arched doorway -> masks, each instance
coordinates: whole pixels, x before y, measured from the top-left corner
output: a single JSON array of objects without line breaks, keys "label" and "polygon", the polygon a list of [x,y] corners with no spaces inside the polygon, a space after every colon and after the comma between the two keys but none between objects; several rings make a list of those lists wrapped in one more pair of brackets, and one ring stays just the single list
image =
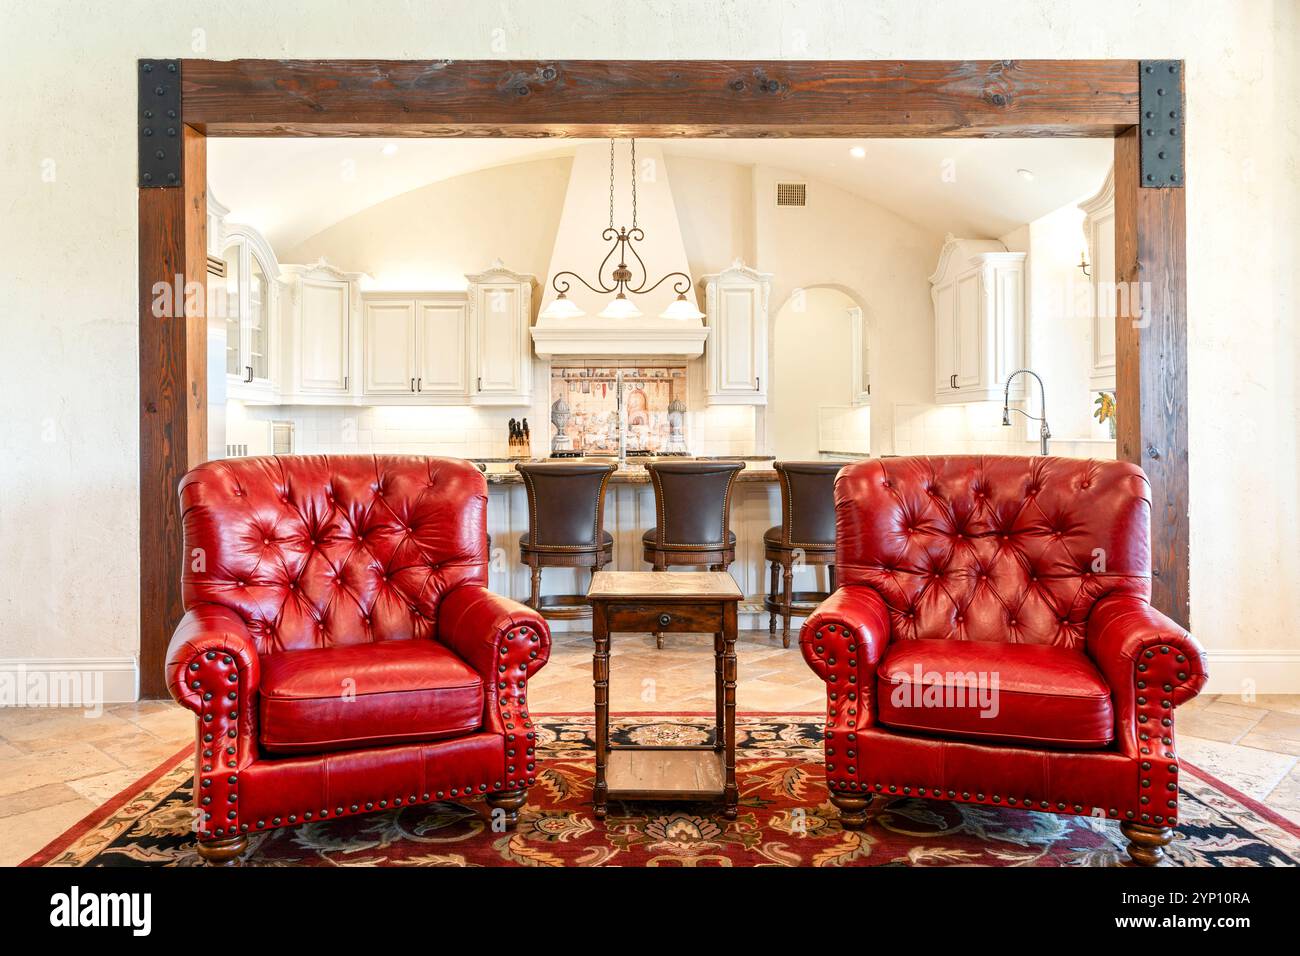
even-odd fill
[{"label": "arched doorway", "polygon": [[773,329],[772,370],[774,395],[780,398],[770,405],[772,445],[778,456],[788,459],[817,459],[823,451],[869,450],[869,412],[866,408],[870,377],[870,337],[867,318],[857,298],[840,287],[828,285],[797,289],[776,314]]}]

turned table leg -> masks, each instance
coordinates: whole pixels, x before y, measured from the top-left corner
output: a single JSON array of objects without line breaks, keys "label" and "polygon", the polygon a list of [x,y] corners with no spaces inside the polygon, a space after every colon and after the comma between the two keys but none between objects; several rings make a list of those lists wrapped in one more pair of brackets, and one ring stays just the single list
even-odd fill
[{"label": "turned table leg", "polygon": [[1164,848],[1173,838],[1173,829],[1166,826],[1153,826],[1132,822],[1122,822],[1121,830],[1128,840],[1127,852],[1135,863],[1142,866],[1157,866],[1166,858]]},{"label": "turned table leg", "polygon": [[207,866],[241,866],[240,856],[246,851],[248,844],[247,835],[240,835],[233,838],[198,842],[197,851]]},{"label": "turned table leg", "polygon": [[608,736],[609,637],[608,626],[604,602],[593,602],[593,639],[594,643],[593,668],[596,766],[595,780],[593,792],[593,812],[598,819],[604,819],[607,812],[607,792],[606,773],[609,749]]}]

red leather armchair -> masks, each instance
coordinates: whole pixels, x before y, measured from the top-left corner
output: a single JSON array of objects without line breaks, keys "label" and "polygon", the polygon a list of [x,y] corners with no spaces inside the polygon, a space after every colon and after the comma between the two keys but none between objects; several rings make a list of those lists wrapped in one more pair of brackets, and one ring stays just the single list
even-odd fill
[{"label": "red leather armchair", "polygon": [[1205,654],[1189,633],[1150,605],[1149,486],[1140,469],[1127,463],[1050,458],[960,456],[869,460],[842,469],[835,486],[839,589],[803,624],[802,655],[829,687],[825,753],[828,788],[846,829],[861,828],[873,797],[914,796],[1119,819],[1137,863],[1157,864],[1177,825],[1177,763],[1173,708],[1195,696],[1206,680]]},{"label": "red leather armchair", "polygon": [[200,815],[199,852],[210,862],[231,862],[247,847],[247,834],[305,822],[441,800],[485,797],[511,827],[534,779],[534,732],[526,700],[527,679],[547,662],[550,644],[549,627],[535,611],[487,591],[486,483],[478,469],[461,460],[399,456],[250,457],[205,463],[187,474],[180,486],[186,560],[181,584],[186,612],[170,643],[166,667],[171,694],[198,715],[195,798]]}]

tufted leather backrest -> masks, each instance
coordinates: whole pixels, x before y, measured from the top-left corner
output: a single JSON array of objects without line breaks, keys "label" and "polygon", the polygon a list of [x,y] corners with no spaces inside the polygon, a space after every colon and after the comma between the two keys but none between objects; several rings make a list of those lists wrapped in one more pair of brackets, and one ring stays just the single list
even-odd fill
[{"label": "tufted leather backrest", "polygon": [[585,548],[596,549],[600,547],[603,528],[603,508],[606,486],[617,465],[560,462],[517,463],[515,468],[522,476],[528,495],[529,521],[528,543],[532,547]]},{"label": "tufted leather backrest", "polygon": [[650,475],[656,498],[657,522],[656,547],[710,548],[727,547],[730,531],[730,511],[732,488],[737,476],[745,467],[744,462],[699,460],[646,463],[646,470]]},{"label": "tufted leather backrest", "polygon": [[185,608],[206,603],[230,607],[245,620],[261,652],[432,636],[440,596],[461,583],[487,584],[486,481],[473,465],[462,460],[411,456],[270,456],[212,461],[196,467],[181,480],[180,491],[186,560],[181,581]]},{"label": "tufted leather backrest", "polygon": [[1086,617],[1099,599],[1115,592],[1150,599],[1149,486],[1140,467],[1120,462],[1043,457],[955,456],[873,459],[844,467],[836,481],[837,567],[841,584],[867,584],[879,591],[889,608],[893,639],[947,639],[1047,644],[1083,649]]}]

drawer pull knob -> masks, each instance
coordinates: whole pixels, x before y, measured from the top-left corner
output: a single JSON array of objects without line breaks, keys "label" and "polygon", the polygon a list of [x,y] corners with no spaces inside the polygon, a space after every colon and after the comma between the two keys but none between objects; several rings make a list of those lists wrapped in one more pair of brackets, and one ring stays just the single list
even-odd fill
[{"label": "drawer pull knob", "polygon": [[671,615],[667,613],[661,613],[658,618],[658,622],[661,627],[668,627],[672,621]]}]

